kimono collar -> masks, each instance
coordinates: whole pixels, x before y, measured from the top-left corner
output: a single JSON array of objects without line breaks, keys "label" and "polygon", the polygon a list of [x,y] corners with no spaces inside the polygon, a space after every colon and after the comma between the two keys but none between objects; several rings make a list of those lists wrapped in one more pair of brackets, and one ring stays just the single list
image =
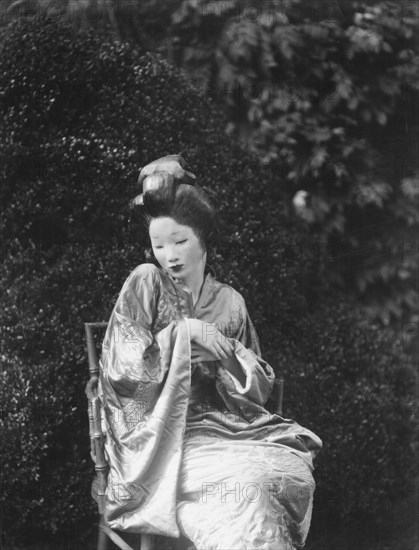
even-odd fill
[{"label": "kimono collar", "polygon": [[[164,270],[159,268],[162,280],[165,288],[171,295],[191,303],[192,299],[191,293],[181,287],[181,283],[175,281],[175,279],[171,277],[171,275]],[[206,303],[212,294],[214,289],[215,277],[209,270],[204,277],[204,278],[199,297],[193,309],[194,309],[199,305]]]}]

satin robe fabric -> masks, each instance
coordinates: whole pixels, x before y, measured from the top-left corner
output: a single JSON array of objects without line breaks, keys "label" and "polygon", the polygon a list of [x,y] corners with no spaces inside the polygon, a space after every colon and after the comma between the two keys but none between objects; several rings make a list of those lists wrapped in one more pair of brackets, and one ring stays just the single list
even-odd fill
[{"label": "satin robe fabric", "polygon": [[[105,450],[110,468],[105,499],[105,521],[110,527],[124,531],[150,533],[177,538],[181,533],[190,539],[198,549],[290,549],[303,547],[309,530],[315,485],[313,477],[313,458],[323,446],[317,435],[293,421],[271,413],[264,406],[273,389],[274,371],[262,358],[258,337],[249,316],[243,296],[231,287],[216,280],[210,272],[206,273],[197,303],[193,308],[191,295],[170,275],[153,264],[145,263],[135,268],[124,283],[110,318],[103,343],[100,364],[99,396],[103,405],[102,426],[106,435]],[[186,319],[192,317],[214,324],[230,341],[246,379],[244,386],[217,361],[192,363],[189,328]]]}]

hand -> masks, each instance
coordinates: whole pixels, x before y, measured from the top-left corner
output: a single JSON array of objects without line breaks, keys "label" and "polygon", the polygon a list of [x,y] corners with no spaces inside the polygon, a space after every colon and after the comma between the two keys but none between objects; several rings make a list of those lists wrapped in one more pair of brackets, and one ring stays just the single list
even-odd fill
[{"label": "hand", "polygon": [[217,361],[217,358],[211,353],[200,345],[195,343],[191,343],[191,363],[194,363],[210,361]]},{"label": "hand", "polygon": [[186,319],[190,328],[191,342],[197,344],[218,360],[226,359],[234,355],[234,346],[218,329],[215,323],[203,322],[197,319]]}]

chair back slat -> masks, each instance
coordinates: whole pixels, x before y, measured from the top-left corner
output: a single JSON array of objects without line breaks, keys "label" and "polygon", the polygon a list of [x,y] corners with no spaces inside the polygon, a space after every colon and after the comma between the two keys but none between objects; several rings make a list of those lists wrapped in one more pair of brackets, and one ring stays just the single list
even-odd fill
[{"label": "chair back slat", "polygon": [[85,328],[87,347],[88,352],[89,368],[89,372],[91,376],[98,375],[99,371],[99,362],[93,331],[94,328],[106,328],[108,323],[104,322],[95,322],[91,323],[85,323]]},{"label": "chair back slat", "polygon": [[275,398],[275,413],[281,416],[282,416],[283,412],[283,401],[284,383],[284,379],[282,378],[275,378],[274,383],[274,392],[276,393]]},{"label": "chair back slat", "polygon": [[107,476],[109,468],[105,455],[104,442],[105,436],[102,431],[101,408],[100,400],[98,396],[99,368],[99,363],[93,329],[106,328],[107,323],[103,322],[85,323],[85,327],[89,369],[90,378],[86,386],[86,393],[88,400],[89,433],[91,445],[91,455],[95,465],[96,477],[92,486],[92,495],[98,504],[99,513],[103,514],[103,503],[107,485]]}]

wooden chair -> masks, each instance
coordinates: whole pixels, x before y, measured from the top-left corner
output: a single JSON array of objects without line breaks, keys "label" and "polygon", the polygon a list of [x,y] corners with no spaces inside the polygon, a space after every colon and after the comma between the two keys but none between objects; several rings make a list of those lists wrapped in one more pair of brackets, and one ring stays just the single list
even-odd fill
[{"label": "wooden chair", "polygon": [[[90,437],[91,457],[95,465],[96,475],[92,484],[92,496],[97,503],[100,518],[97,550],[107,550],[110,539],[120,550],[135,550],[120,535],[105,524],[103,510],[105,493],[107,485],[107,478],[109,467],[106,460],[104,450],[104,435],[101,428],[101,403],[98,395],[99,363],[97,346],[93,330],[106,329],[108,322],[90,322],[84,323],[85,329],[88,355],[89,373],[90,377],[85,390],[88,400],[89,433]],[[272,401],[274,412],[282,416],[282,409],[284,380],[276,378]],[[147,534],[137,535],[136,547],[140,550],[155,550],[155,536]]]}]

